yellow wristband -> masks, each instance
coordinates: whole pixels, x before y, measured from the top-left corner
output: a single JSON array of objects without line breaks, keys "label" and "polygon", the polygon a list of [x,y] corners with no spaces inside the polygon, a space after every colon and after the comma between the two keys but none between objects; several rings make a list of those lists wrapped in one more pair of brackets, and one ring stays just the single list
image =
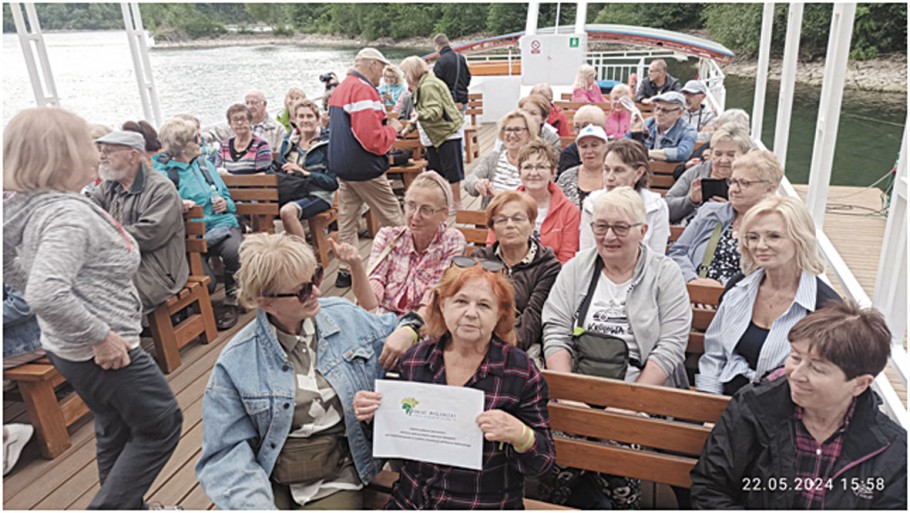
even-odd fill
[{"label": "yellow wristband", "polygon": [[419,342],[420,338],[418,331],[412,326],[408,325],[407,325],[404,327],[408,329],[413,332],[414,339],[411,345],[415,345]]},{"label": "yellow wristband", "polygon": [[523,425],[523,433],[521,442],[517,445],[513,445],[516,452],[521,453],[527,452],[534,444],[536,440],[536,435],[533,429],[529,428],[527,425]]}]

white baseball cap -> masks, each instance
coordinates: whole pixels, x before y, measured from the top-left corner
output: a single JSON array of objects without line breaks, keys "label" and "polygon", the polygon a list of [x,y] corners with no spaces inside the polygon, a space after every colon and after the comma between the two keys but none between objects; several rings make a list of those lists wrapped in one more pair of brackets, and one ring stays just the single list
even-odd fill
[{"label": "white baseball cap", "polygon": [[609,141],[608,137],[605,132],[604,129],[599,126],[595,125],[588,125],[581,130],[575,140],[577,144],[581,139],[588,137],[592,137],[597,138],[605,142]]},{"label": "white baseball cap", "polygon": [[355,61],[366,59],[376,60],[381,62],[387,65],[391,63],[389,62],[379,50],[371,47],[368,47],[361,49],[355,57]]}]

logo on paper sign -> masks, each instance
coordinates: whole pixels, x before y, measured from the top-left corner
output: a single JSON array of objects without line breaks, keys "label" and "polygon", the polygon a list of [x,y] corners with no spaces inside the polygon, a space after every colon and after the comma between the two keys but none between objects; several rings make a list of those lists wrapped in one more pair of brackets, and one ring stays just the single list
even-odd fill
[{"label": "logo on paper sign", "polygon": [[540,50],[541,44],[539,40],[533,40],[531,43],[531,53],[534,54],[541,54]]},{"label": "logo on paper sign", "polygon": [[401,406],[407,415],[411,415],[412,412],[416,406],[420,403],[414,398],[403,398]]},{"label": "logo on paper sign", "polygon": [[579,38],[577,37],[571,37],[569,40],[569,44],[570,48],[578,48],[579,46]]}]

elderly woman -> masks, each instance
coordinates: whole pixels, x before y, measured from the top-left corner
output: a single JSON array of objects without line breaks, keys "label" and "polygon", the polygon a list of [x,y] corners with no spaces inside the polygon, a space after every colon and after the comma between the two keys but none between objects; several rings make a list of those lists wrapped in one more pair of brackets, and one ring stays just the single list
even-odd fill
[{"label": "elderly woman", "polygon": [[[539,217],[537,204],[529,194],[516,191],[507,191],[496,196],[487,208],[487,223],[495,237],[487,246],[474,251],[472,257],[500,262],[504,265],[514,289],[517,315],[515,329],[519,347],[527,352],[539,367],[543,369],[541,312],[550,290],[561,268],[560,262],[554,253],[554,249],[543,244],[534,234],[534,219]],[[549,148],[546,143],[534,142],[542,147]]]},{"label": "elderly woman", "polygon": [[[25,299],[38,320],[41,344],[52,364],[81,397],[94,415],[96,427],[95,440],[100,487],[88,509],[145,509],[144,496],[179,442],[183,417],[176,400],[154,360],[140,347],[141,301],[132,280],[141,260],[136,240],[105,211],[77,193],[94,177],[99,155],[89,136],[89,125],[81,118],[60,108],[34,108],[21,111],[8,123],[3,135],[3,191],[16,193],[4,201],[3,283],[25,292]],[[126,147],[103,147],[105,153],[126,151]]]},{"label": "elderly woman", "polygon": [[482,196],[482,205],[485,209],[496,192],[510,190],[516,190],[521,184],[518,168],[518,157],[519,151],[531,138],[536,139],[539,132],[539,127],[530,115],[520,110],[512,110],[498,121],[499,137],[503,142],[503,148],[499,150],[495,149],[480,159],[473,171],[464,181],[464,189],[470,196]]},{"label": "elderly woman", "polygon": [[575,143],[581,160],[581,164],[569,168],[560,174],[556,183],[563,193],[579,209],[587,197],[593,192],[603,188],[604,164],[608,138],[603,128],[596,125],[590,124],[578,130]]},{"label": "elderly woman", "polygon": [[732,164],[734,160],[750,151],[751,143],[748,126],[736,124],[729,124],[714,132],[711,143],[714,148],[710,153],[711,157],[685,171],[676,181],[664,197],[669,209],[670,224],[683,224],[691,219],[702,204],[707,201],[724,202],[729,198],[715,196],[710,198],[705,198],[702,193],[702,179],[707,178],[724,180],[730,177],[732,172]]},{"label": "elderly woman", "polygon": [[347,244],[331,241],[333,253],[351,267],[353,292],[359,304],[366,309],[392,312],[401,315],[411,312],[422,312],[430,300],[432,289],[455,257],[464,254],[466,244],[464,236],[460,231],[445,224],[453,202],[450,189],[444,178],[431,170],[418,175],[404,196],[406,226],[381,228],[373,242],[368,268],[364,268],[363,262],[357,249]]},{"label": "elderly woman", "polygon": [[128,121],[123,123],[122,130],[134,132],[138,133],[143,136],[145,143],[145,155],[150,168],[151,166],[151,158],[161,150],[161,144],[158,138],[157,131],[147,121],[139,120],[138,122],[134,121]]},{"label": "elderly woman", "polygon": [[393,65],[389,64],[384,68],[382,76],[382,82],[378,88],[378,91],[385,107],[387,108],[395,106],[400,96],[407,88],[404,83],[405,79],[401,69]]},{"label": "elderly woman", "polygon": [[[515,347],[513,292],[507,278],[495,270],[502,266],[497,262],[460,257],[446,273],[436,289],[428,309],[426,330],[430,340],[413,347],[405,354],[400,368],[402,380],[434,384],[474,388],[485,392],[484,412],[475,419],[483,435],[483,468],[479,471],[410,460],[405,461],[386,508],[393,509],[523,509],[524,479],[548,472],[555,459],[546,403],[548,394],[546,382],[526,353]],[[380,404],[381,394],[365,391],[355,394],[354,409],[359,421],[370,422]]]},{"label": "elderly woman", "polygon": [[427,62],[415,55],[405,59],[400,65],[412,93],[416,114],[413,119],[420,133],[421,142],[427,149],[428,169],[436,171],[448,181],[455,205],[461,205],[461,182],[464,178],[464,168],[462,150],[464,117],[455,104],[447,85],[428,70]]},{"label": "elderly woman", "polygon": [[561,150],[561,139],[556,129],[547,123],[547,119],[550,111],[550,103],[544,96],[537,94],[532,94],[523,98],[519,102],[519,109],[529,114],[540,127],[538,137],[545,142],[553,146],[556,151]]},{"label": "elderly woman", "polygon": [[692,473],[692,502],[695,509],[717,510],[725,509],[789,510],[814,509],[907,511],[907,432],[879,409],[880,399],[869,387],[887,363],[893,336],[879,312],[862,309],[852,303],[834,303],[804,317],[788,332],[789,352],[782,371],[775,372],[769,379],[736,395],[711,433]]},{"label": "elderly woman", "polygon": [[588,249],[595,245],[596,234],[592,233],[592,224],[595,200],[614,188],[624,186],[633,188],[640,195],[645,208],[647,229],[642,242],[658,253],[664,254],[670,234],[667,206],[660,195],[647,188],[650,170],[647,151],[642,144],[630,139],[622,139],[608,143],[603,170],[603,190],[592,193],[582,204],[580,230],[580,249]]},{"label": "elderly woman", "polygon": [[[741,232],[741,223],[746,213],[756,204],[775,193],[784,174],[775,155],[768,150],[754,150],[734,160],[732,164],[732,174],[727,178],[729,185],[729,202],[713,202],[703,205],[677,241],[670,248],[667,254],[679,265],[687,282],[705,285],[725,285],[740,269],[740,250],[737,241]],[[726,156],[718,160],[727,160]]]},{"label": "elderly woman", "polygon": [[293,122],[294,115],[291,111],[291,107],[295,104],[307,99],[305,92],[301,88],[295,87],[290,87],[287,92],[284,101],[284,107],[276,118],[277,122],[284,126],[286,132],[291,132],[294,127]]},{"label": "elderly woman", "polygon": [[308,219],[332,207],[334,200],[334,191],[339,187],[335,174],[328,169],[328,131],[321,129],[320,112],[318,106],[310,100],[303,100],[290,106],[295,127],[286,136],[273,168],[277,168],[286,173],[297,174],[309,178],[309,193],[303,197],[284,204],[279,211],[284,229],[288,233],[304,237],[304,230],[301,220]]},{"label": "elderly woman", "polygon": [[629,132],[632,114],[621,102],[622,98],[626,97],[633,101],[633,94],[629,86],[622,84],[618,84],[611,90],[610,95],[612,106],[611,112],[606,119],[606,134],[612,139],[619,139],[624,137]]},{"label": "elderly woman", "polygon": [[602,103],[606,101],[602,94],[599,86],[596,82],[596,71],[594,67],[588,64],[583,64],[578,69],[576,77],[571,102]]},{"label": "elderly woman", "polygon": [[[749,382],[756,382],[763,376],[783,363],[788,351],[787,333],[798,321],[830,300],[840,301],[840,297],[818,277],[825,269],[818,255],[814,224],[804,205],[799,199],[771,196],[758,203],[743,216],[739,231],[742,275],[734,276],[726,285],[727,290],[715,316],[705,335],[703,356],[699,359],[699,372],[695,377],[696,388],[701,391],[718,394],[732,395]],[[745,188],[740,182],[734,187]]]},{"label": "elderly woman", "polygon": [[240,104],[230,106],[227,112],[228,123],[235,135],[221,142],[220,150],[214,154],[214,164],[216,168],[230,174],[253,174],[267,171],[272,163],[272,150],[267,142],[253,133],[252,128],[253,113],[246,105]]},{"label": "elderly woman", "polygon": [[202,206],[204,213],[203,221],[206,228],[205,238],[208,244],[208,252],[202,262],[207,262],[209,256],[219,256],[224,264],[225,301],[222,308],[216,317],[216,324],[219,330],[229,329],[237,323],[239,313],[237,307],[237,291],[234,277],[239,268],[239,247],[242,240],[242,234],[236,216],[236,207],[225,184],[211,163],[199,158],[202,139],[198,129],[193,123],[184,119],[173,118],[163,123],[159,135],[165,152],[155,157],[156,168],[175,183],[186,211],[196,205]]},{"label": "elderly woman", "polygon": [[217,507],[224,510],[305,509],[362,509],[361,490],[380,469],[380,463],[371,457],[370,444],[350,408],[356,390],[371,390],[375,379],[384,377],[378,360],[393,365],[401,351],[391,350],[395,340],[403,340],[402,350],[413,340],[409,328],[397,328],[394,315],[372,315],[340,298],[321,298],[322,272],[311,249],[301,237],[281,234],[255,234],[248,237],[241,248],[240,297],[245,307],[258,310],[256,319],[236,334],[222,351],[212,371],[204,396],[202,453],[195,469],[199,481]]},{"label": "elderly woman", "polygon": [[[534,214],[527,219],[531,225],[533,237],[543,245],[553,251],[561,264],[565,264],[569,260],[574,257],[578,249],[578,240],[580,213],[578,209],[553,182],[559,155],[546,143],[537,139],[525,145],[519,153],[519,170],[522,184],[517,190],[526,192],[535,203]],[[496,232],[488,213],[488,224],[492,230],[487,241],[488,246],[497,240]]]}]

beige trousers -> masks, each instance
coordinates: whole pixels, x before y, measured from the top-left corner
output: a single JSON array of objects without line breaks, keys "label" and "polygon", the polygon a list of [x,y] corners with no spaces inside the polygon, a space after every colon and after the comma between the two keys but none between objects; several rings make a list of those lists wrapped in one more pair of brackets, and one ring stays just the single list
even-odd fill
[{"label": "beige trousers", "polygon": [[[338,222],[340,242],[347,243],[358,248],[358,222],[362,206],[365,202],[377,216],[380,226],[399,226],[403,224],[403,218],[400,205],[386,176],[382,176],[366,181],[349,181],[338,178],[339,188]],[[340,262],[339,269],[347,271],[347,265]]]}]

